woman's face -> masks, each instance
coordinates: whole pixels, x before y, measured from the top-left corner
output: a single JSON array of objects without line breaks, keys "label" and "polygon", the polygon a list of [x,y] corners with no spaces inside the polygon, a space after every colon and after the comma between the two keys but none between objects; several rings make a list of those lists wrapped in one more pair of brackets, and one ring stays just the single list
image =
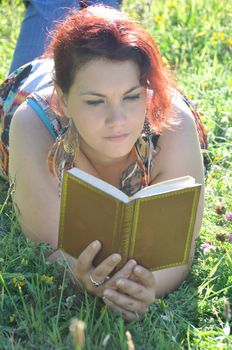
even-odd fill
[{"label": "woman's face", "polygon": [[105,59],[95,59],[83,66],[77,73],[73,84],[70,89],[68,94],[64,97],[65,105],[65,112],[68,118],[72,119],[78,131],[80,148],[84,153],[93,159],[105,162],[109,162],[116,158],[125,157],[129,153],[140,134],[143,127],[146,110],[146,88],[142,87],[139,82],[139,69],[135,62],[129,60],[122,62]]}]

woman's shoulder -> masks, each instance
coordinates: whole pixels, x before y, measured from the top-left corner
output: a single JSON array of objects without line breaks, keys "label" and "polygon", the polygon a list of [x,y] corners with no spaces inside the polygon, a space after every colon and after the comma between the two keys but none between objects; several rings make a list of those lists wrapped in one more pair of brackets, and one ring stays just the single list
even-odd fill
[{"label": "woman's shoulder", "polygon": [[154,154],[154,165],[152,173],[152,177],[153,181],[157,182],[181,176],[190,175],[196,178],[201,178],[202,160],[198,131],[195,117],[190,107],[186,102],[181,94],[177,92],[172,97],[172,105],[171,109],[172,117],[172,122],[166,127],[164,127],[157,144],[158,151]]},{"label": "woman's shoulder", "polygon": [[[20,164],[16,165],[21,169],[21,166],[30,166],[37,168],[47,168],[47,157],[48,153],[54,142],[54,140],[51,134],[48,129],[41,121],[38,117],[38,115],[34,109],[25,101],[19,106],[12,119],[9,134],[9,171],[10,169],[10,164],[16,164],[20,160],[24,159],[24,164]],[[46,174],[48,175],[48,170],[46,170]]]},{"label": "woman's shoulder", "polygon": [[192,110],[189,105],[190,101],[188,101],[184,95],[177,91],[175,91],[172,95],[170,112],[171,114],[170,123],[164,126],[159,138],[158,142],[158,146],[159,146],[165,149],[170,147],[174,143],[176,144],[183,141],[187,143],[192,141],[190,141],[193,136],[196,138],[197,136],[197,127],[195,117]]},{"label": "woman's shoulder", "polygon": [[[172,114],[171,119],[171,123],[170,125],[173,130],[179,125],[183,125],[183,123],[186,127],[191,125],[195,125],[195,118],[193,112],[194,108],[193,104],[184,94],[179,91],[175,90],[173,90],[171,94],[171,108],[170,113]],[[164,132],[168,130],[170,128],[164,128]]]},{"label": "woman's shoulder", "polygon": [[32,146],[38,143],[44,144],[44,142],[51,145],[54,141],[51,135],[48,130],[38,117],[37,112],[25,101],[19,106],[13,116],[10,129],[10,136],[15,135],[13,136],[20,139],[27,138],[26,142],[31,142]]},{"label": "woman's shoulder", "polygon": [[11,179],[15,171],[22,173],[26,171],[31,171],[37,169],[38,172],[44,173],[43,178],[50,175],[47,166],[47,155],[49,150],[53,144],[54,141],[51,135],[47,129],[39,119],[34,109],[25,102],[20,105],[20,106],[15,113],[12,120],[9,136],[9,174]]},{"label": "woman's shoulder", "polygon": [[46,133],[49,132],[53,139],[53,143],[57,137],[63,130],[65,121],[56,114],[53,110],[51,106],[51,100],[54,95],[54,90],[53,86],[45,86],[44,88],[38,91],[35,91],[28,95],[26,100],[19,106],[14,114],[13,119],[13,123],[30,129],[35,127],[41,130]]}]

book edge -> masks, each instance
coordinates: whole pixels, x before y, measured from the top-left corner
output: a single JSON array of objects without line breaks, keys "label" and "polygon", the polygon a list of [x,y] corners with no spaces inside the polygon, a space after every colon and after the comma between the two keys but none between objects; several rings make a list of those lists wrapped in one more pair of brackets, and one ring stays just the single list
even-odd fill
[{"label": "book edge", "polygon": [[60,208],[59,227],[58,244],[58,248],[64,249],[63,248],[64,230],[64,219],[65,205],[67,194],[68,180],[67,182],[68,177],[66,173],[64,173],[63,178],[61,196],[61,204]]},{"label": "book edge", "polygon": [[136,200],[140,198],[143,198],[164,193],[169,193],[173,191],[180,190],[178,189],[190,188],[198,185],[193,177],[186,175],[188,176],[179,177],[158,183],[150,185],[144,188],[137,192],[131,197],[129,198],[132,200]]},{"label": "book edge", "polygon": [[[196,214],[197,212],[197,207],[199,202],[199,198],[202,185],[196,183],[196,186],[188,188],[182,189],[177,190],[173,192],[163,193],[155,196],[155,199],[163,198],[181,194],[185,192],[194,192],[194,196],[191,214],[190,215],[190,220],[189,229],[187,234],[184,255],[183,260],[179,262],[171,264],[163,265],[154,268],[150,268],[151,271],[156,271],[162,269],[188,264],[189,256],[191,245],[194,228]],[[138,198],[135,205],[135,214],[136,216],[134,220],[131,238],[130,244],[129,251],[130,256],[133,256],[137,232],[138,216],[139,209],[141,201],[146,201],[153,200],[154,197],[148,196],[150,197],[146,197]]]},{"label": "book edge", "polygon": [[130,201],[128,196],[123,192],[116,187],[103,180],[98,178],[94,176],[75,167],[66,171],[65,172],[65,173],[69,173],[71,175],[76,179],[77,179],[81,180],[83,184],[87,183],[93,189],[97,189],[104,193],[105,193],[109,196],[113,197],[125,203],[127,203]]}]

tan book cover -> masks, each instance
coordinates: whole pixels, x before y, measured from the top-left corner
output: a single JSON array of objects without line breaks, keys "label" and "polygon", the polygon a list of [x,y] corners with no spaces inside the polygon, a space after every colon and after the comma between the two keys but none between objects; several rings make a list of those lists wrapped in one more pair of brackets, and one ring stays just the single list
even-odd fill
[{"label": "tan book cover", "polygon": [[151,270],[157,270],[170,267],[187,264],[188,262],[201,186],[195,183],[193,178],[188,176],[167,181],[144,188],[133,196],[129,197],[113,186],[76,168],[74,168],[65,172],[63,176],[59,236],[59,247],[74,257],[78,257],[88,244],[97,239],[101,241],[102,248],[93,263],[98,264],[112,253],[118,253],[123,256],[119,268],[129,259],[133,258],[140,264]]}]

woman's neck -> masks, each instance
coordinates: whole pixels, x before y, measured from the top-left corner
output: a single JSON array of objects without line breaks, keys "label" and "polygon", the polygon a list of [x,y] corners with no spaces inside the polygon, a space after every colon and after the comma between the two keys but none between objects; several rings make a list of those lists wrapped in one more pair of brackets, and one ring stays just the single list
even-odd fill
[{"label": "woman's neck", "polygon": [[115,186],[119,188],[120,186],[120,182],[123,172],[131,165],[134,160],[133,156],[130,152],[124,156],[116,158],[98,157],[98,154],[95,152],[94,154],[86,148],[84,146],[84,149],[80,146],[79,152],[78,152],[76,161],[73,163],[78,167],[87,172]]}]

